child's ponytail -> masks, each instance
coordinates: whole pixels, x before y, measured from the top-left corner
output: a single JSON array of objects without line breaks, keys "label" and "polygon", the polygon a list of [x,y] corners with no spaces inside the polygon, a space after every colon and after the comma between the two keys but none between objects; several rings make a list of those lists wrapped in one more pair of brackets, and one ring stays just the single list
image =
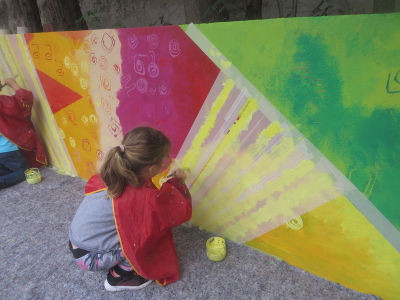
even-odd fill
[{"label": "child's ponytail", "polygon": [[163,158],[167,155],[170,149],[170,142],[166,136],[161,132],[149,127],[138,127],[127,133],[124,138],[121,145],[110,149],[102,166],[100,172],[100,176],[108,188],[108,196],[115,198],[121,195],[126,185],[129,184],[135,187],[139,187],[142,183],[140,178],[142,169],[147,166],[156,165],[162,163]]}]

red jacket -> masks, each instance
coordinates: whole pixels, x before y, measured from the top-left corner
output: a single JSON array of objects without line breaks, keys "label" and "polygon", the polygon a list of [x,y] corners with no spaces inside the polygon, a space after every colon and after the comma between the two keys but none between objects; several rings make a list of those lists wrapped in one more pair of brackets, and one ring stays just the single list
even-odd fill
[{"label": "red jacket", "polygon": [[33,168],[41,165],[46,165],[47,161],[45,151],[35,131],[31,121],[31,111],[33,103],[33,96],[31,92],[21,88],[17,90],[14,96],[10,96],[0,95],[0,133],[9,140],[18,146],[23,152],[29,163]]},{"label": "red jacket", "polygon": [[[166,181],[159,191],[149,179],[139,188],[127,185],[121,196],[113,199],[114,217],[121,245],[125,256],[138,274],[145,278],[156,280],[161,286],[179,280],[179,272],[178,261],[171,229],[190,219],[192,212],[191,196],[185,184],[176,177]],[[88,182],[85,189],[85,194],[104,189],[105,185],[101,180],[99,175],[95,175]]]}]

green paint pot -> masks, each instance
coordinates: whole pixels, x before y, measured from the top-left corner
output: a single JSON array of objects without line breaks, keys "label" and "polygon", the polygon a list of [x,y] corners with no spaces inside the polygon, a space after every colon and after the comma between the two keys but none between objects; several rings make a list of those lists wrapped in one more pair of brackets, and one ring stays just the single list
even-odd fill
[{"label": "green paint pot", "polygon": [[212,261],[222,261],[226,256],[226,244],[224,239],[220,237],[212,237],[207,240],[206,245],[206,250],[208,259]]}]

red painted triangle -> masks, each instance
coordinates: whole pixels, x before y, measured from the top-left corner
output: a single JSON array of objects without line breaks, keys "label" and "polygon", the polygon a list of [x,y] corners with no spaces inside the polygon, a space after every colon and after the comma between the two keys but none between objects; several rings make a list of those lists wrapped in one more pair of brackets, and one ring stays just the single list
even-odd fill
[{"label": "red painted triangle", "polygon": [[60,83],[41,71],[37,70],[38,75],[42,85],[45,92],[50,106],[53,113],[55,113],[60,110],[80,99],[82,96]]}]

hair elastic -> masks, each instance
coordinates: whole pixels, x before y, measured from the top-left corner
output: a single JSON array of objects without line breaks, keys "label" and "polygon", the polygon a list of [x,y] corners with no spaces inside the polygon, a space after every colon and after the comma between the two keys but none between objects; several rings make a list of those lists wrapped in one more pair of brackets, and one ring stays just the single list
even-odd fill
[{"label": "hair elastic", "polygon": [[122,145],[119,145],[121,152],[124,152],[125,151],[125,147],[121,144]]}]

